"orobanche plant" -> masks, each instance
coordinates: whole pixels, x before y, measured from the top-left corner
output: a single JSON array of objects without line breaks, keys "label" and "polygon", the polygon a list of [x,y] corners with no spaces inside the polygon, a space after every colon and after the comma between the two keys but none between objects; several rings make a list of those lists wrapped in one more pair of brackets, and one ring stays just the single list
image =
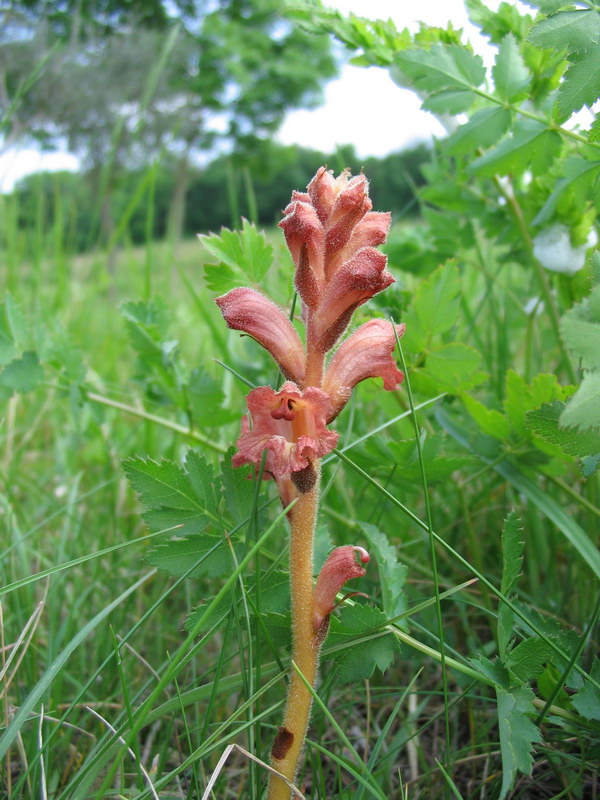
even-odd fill
[{"label": "orobanche plant", "polygon": [[[387,257],[375,248],[384,242],[390,225],[390,213],[373,212],[365,175],[350,177],[347,169],[336,178],[322,166],[308,185],[308,193],[294,192],[280,224],[295,265],[295,286],[303,302],[302,315],[305,327],[305,345],[286,314],[265,296],[251,288],[237,287],[216,300],[229,327],[253,336],[272,355],[287,380],[279,390],[264,385],[253,389],[247,396],[248,417],[244,417],[233,465],[253,464],[259,476],[275,479],[290,522],[290,575],[292,618],[292,655],[296,668],[291,671],[284,721],[277,734],[271,752],[272,766],[289,781],[294,780],[309,721],[312,698],[310,689],[316,682],[320,648],[327,634],[330,615],[336,604],[336,595],[348,580],[363,576],[370,557],[364,547],[348,545],[334,549],[325,562],[313,587],[313,543],[318,511],[320,483],[320,459],[335,448],[339,433],[326,427],[335,420],[349,400],[354,385],[367,378],[382,376],[385,389],[395,390],[404,377],[391,356],[405,327],[377,318],[363,324],[342,342],[327,365],[326,358],[347,329],[355,310],[395,281],[386,268]],[[290,797],[289,784],[273,775],[268,797],[273,800]]]}]

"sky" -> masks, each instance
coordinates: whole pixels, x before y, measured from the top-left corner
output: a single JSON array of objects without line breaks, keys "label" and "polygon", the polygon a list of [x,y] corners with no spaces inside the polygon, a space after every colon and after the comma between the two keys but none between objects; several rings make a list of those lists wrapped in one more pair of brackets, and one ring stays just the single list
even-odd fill
[{"label": "sky", "polygon": [[[433,115],[420,110],[420,102],[413,93],[394,84],[386,70],[377,67],[365,68],[345,64],[339,77],[324,86],[325,104],[318,109],[293,111],[288,114],[276,138],[283,144],[297,144],[329,152],[342,144],[353,144],[359,157],[379,156],[444,134],[443,128]],[[455,27],[463,28],[468,39],[487,64],[493,63],[494,51],[468,21],[463,0],[393,0],[325,0],[325,4],[346,14],[350,12],[372,18],[393,19],[399,29],[417,30],[419,21],[443,27],[450,19]],[[44,169],[78,169],[77,157],[67,153],[42,154],[34,149],[27,148],[0,155],[0,191],[10,191],[16,180],[29,173]],[[501,0],[486,0],[489,7],[496,8]]]}]

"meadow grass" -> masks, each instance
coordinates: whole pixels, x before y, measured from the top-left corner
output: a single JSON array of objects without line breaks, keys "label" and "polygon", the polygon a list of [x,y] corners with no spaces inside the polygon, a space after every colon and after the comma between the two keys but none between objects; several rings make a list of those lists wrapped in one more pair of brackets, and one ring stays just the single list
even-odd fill
[{"label": "meadow grass", "polygon": [[[252,489],[247,516],[239,520],[239,549],[231,545],[230,568],[225,576],[189,578],[207,554],[191,562],[178,577],[156,570],[144,558],[154,541],[171,535],[149,533],[120,463],[131,455],[180,462],[189,446],[196,447],[220,472],[224,452],[235,440],[248,382],[273,382],[274,369],[252,341],[225,330],[201,274],[205,255],[196,240],[174,245],[149,241],[144,247],[129,247],[122,239],[115,259],[101,252],[72,256],[65,242],[67,229],[40,227],[33,241],[24,241],[6,205],[3,234],[7,285],[30,322],[29,337],[42,350],[46,336],[62,337],[78,349],[86,364],[85,380],[69,384],[59,369],[33,391],[7,400],[0,436],[2,534],[0,549],[2,721],[0,732],[2,795],[8,798],[202,797],[217,765],[220,770],[210,797],[259,798],[266,781],[266,769],[239,750],[229,751],[227,761],[218,763],[228,744],[238,743],[263,763],[280,715],[289,658],[285,637],[259,611],[268,602],[258,576],[285,569],[287,531],[270,483]],[[559,653],[565,675],[587,675],[594,655],[593,628],[598,618],[597,591],[584,553],[600,528],[598,476],[583,484],[571,459],[562,470],[535,478],[535,455],[521,441],[512,442],[500,455],[485,449],[473,452],[452,415],[460,400],[441,394],[437,398],[416,378],[413,394],[362,387],[337,424],[342,436],[337,453],[325,462],[322,547],[356,541],[364,523],[378,526],[408,565],[407,614],[351,641],[326,643],[307,750],[306,767],[297,783],[307,798],[498,797],[502,766],[492,678],[480,664],[497,653],[498,602],[502,580],[501,527],[514,507],[523,522],[526,555],[517,594],[507,599],[515,614],[515,634],[521,640],[533,632]],[[504,396],[505,375],[509,366],[530,377],[547,369],[550,331],[547,319],[537,324],[522,310],[536,280],[517,264],[495,264],[493,247],[484,256],[476,249],[461,267],[460,319],[455,338],[481,349],[488,378],[478,394],[492,407]],[[137,364],[120,306],[131,300],[161,297],[170,310],[172,339],[178,341],[184,363],[204,369],[221,389],[233,414],[231,423],[193,426],[183,410],[163,397],[153,397]],[[594,759],[591,749],[598,724],[575,715],[549,656],[537,672],[536,712],[543,723],[532,776],[517,776],[513,797],[595,797]],[[348,684],[338,681],[337,659],[350,645],[376,648],[386,635],[399,647],[393,664],[370,679]],[[283,305],[291,303],[291,283],[279,231],[268,231],[276,256],[266,289]],[[392,306],[379,310],[395,315],[421,280],[391,261],[399,283]],[[416,438],[419,444],[408,465],[387,446]],[[442,454],[450,470],[424,450],[429,439],[444,439]],[[381,597],[375,568],[364,588],[375,605]],[[574,657],[565,646],[570,635],[582,636]],[[522,456],[525,475],[507,463],[507,456]],[[200,616],[184,631],[185,618],[200,606]],[[227,526],[226,547],[238,541]],[[409,360],[408,375],[420,368]]]}]

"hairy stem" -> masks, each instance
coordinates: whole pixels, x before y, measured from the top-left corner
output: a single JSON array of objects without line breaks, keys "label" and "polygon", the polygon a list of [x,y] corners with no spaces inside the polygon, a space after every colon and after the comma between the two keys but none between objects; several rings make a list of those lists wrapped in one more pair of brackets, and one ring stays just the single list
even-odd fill
[{"label": "hairy stem", "polygon": [[[300,494],[297,502],[291,513],[290,571],[292,618],[292,656],[299,669],[313,687],[317,673],[320,644],[314,630],[313,607],[313,544],[319,497],[320,471],[318,463],[314,465],[316,472],[316,480],[310,490]],[[285,718],[273,743],[271,765],[293,782],[307,731],[313,697],[295,670],[291,670]],[[276,776],[272,776],[269,787],[268,800],[290,800],[290,787]]]}]

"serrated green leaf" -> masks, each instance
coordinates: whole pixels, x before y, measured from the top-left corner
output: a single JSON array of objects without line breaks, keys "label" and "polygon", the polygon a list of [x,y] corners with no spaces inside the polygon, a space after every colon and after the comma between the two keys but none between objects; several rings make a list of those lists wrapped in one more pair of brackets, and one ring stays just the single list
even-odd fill
[{"label": "serrated green leaf", "polygon": [[540,9],[545,14],[549,15],[554,13],[564,6],[570,4],[568,0],[523,0],[526,4]]},{"label": "serrated green leaf", "polygon": [[576,52],[591,49],[600,39],[600,14],[593,10],[566,10],[538,22],[533,26],[527,39],[534,45],[542,48],[560,51],[565,49],[569,52]]},{"label": "serrated green leaf", "polygon": [[559,427],[560,416],[565,408],[565,403],[554,401],[526,413],[526,425],[539,436],[549,443],[558,446],[566,453],[572,456],[588,456],[600,452],[600,432],[593,432],[581,433],[572,429]]},{"label": "serrated green leaf", "polygon": [[485,374],[478,371],[481,361],[481,354],[471,346],[462,343],[454,342],[443,346],[428,354],[424,371],[429,376],[435,380],[439,387],[452,393],[458,393],[463,390],[469,389],[478,384],[485,378]]},{"label": "serrated green leaf", "polygon": [[530,75],[522,56],[517,42],[513,34],[510,33],[502,40],[492,73],[496,90],[499,96],[504,100],[512,102],[523,97],[530,82]]},{"label": "serrated green leaf", "polygon": [[458,269],[452,261],[437,268],[425,281],[419,284],[414,295],[410,306],[403,317],[403,321],[408,325],[404,341],[408,350],[419,351],[426,349],[431,338],[450,330],[457,321],[459,310],[459,303],[460,281]]},{"label": "serrated green leaf", "polygon": [[232,231],[222,227],[220,234],[199,235],[200,241],[213,258],[217,259],[217,264],[205,267],[206,276],[211,288],[218,292],[226,291],[234,285],[247,285],[248,282],[259,283],[271,266],[273,258],[273,248],[266,240],[263,234],[257,230],[255,226],[244,219],[241,231]]},{"label": "serrated green leaf", "polygon": [[529,411],[556,400],[563,401],[572,393],[572,388],[562,387],[554,374],[541,373],[534,377],[530,385],[525,380],[513,370],[508,370],[506,375],[504,407],[507,415],[515,431],[521,436],[526,437],[528,432],[525,415]]},{"label": "serrated green leaf", "polygon": [[406,566],[398,562],[396,550],[390,543],[385,534],[372,524],[361,522],[360,526],[366,537],[378,570],[382,594],[383,609],[388,619],[394,618],[405,612],[407,608],[407,601],[404,588],[408,571]]},{"label": "serrated green leaf", "polygon": [[506,596],[512,592],[521,572],[523,558],[524,548],[523,526],[518,514],[513,509],[505,518],[502,533],[503,570],[501,584],[501,592]]},{"label": "serrated green leaf", "polygon": [[196,450],[189,448],[186,454],[185,461],[185,467],[191,485],[197,497],[201,499],[202,504],[204,508],[211,512],[215,512],[218,502],[217,495],[216,480],[213,467],[207,460],[207,459]]},{"label": "serrated green leaf", "polygon": [[479,147],[483,148],[488,147],[496,143],[510,127],[511,119],[511,111],[498,107],[481,109],[474,113],[468,122],[460,127],[447,139],[446,144],[448,151],[451,155],[472,155]]},{"label": "serrated green leaf", "polygon": [[560,199],[568,192],[591,186],[600,174],[600,161],[589,161],[577,156],[573,156],[566,159],[561,165],[564,177],[557,182],[555,188],[540,211],[533,220],[532,225],[540,225],[548,221],[552,216]]},{"label": "serrated green leaf", "polygon": [[596,115],[596,116],[588,132],[588,138],[590,142],[600,142],[600,115]]},{"label": "serrated green leaf", "polygon": [[468,659],[475,667],[498,686],[504,688],[509,688],[510,677],[506,668],[500,659],[492,661],[485,656],[479,655],[476,659]]},{"label": "serrated green leaf", "polygon": [[[334,653],[337,667],[337,677],[341,684],[354,683],[371,677],[376,666],[383,672],[390,666],[397,652],[396,639],[391,634],[379,635],[364,642],[357,642],[346,648]],[[339,619],[332,616],[328,645],[335,646],[345,642],[349,644],[351,638],[358,637],[362,634],[366,635],[385,623],[387,616],[377,609],[358,604],[353,606],[347,606],[342,609]]]},{"label": "serrated green leaf", "polygon": [[20,358],[14,359],[8,364],[0,374],[0,387],[4,387],[9,392],[26,393],[33,390],[37,386],[44,381],[44,371],[39,362],[37,352],[27,351]]},{"label": "serrated green leaf", "polygon": [[586,373],[580,387],[574,396],[570,399],[560,417],[560,424],[565,427],[572,427],[584,431],[588,431],[594,428],[600,427],[600,371]]},{"label": "serrated green leaf", "polygon": [[133,457],[124,461],[123,466],[124,471],[143,504],[150,508],[165,507],[195,511],[201,513],[206,510],[202,501],[195,492],[190,480],[181,467],[170,461],[164,459],[159,462],[139,457]]},{"label": "serrated green leaf", "polygon": [[226,424],[240,418],[239,412],[222,407],[225,397],[224,393],[219,384],[203,369],[198,368],[191,371],[187,387],[187,395],[193,418],[195,423],[203,427],[213,427]]},{"label": "serrated green leaf", "polygon": [[564,315],[560,322],[560,331],[565,343],[573,355],[581,360],[581,364],[584,369],[600,369],[600,286],[595,286],[589,296],[576,305]]},{"label": "serrated green leaf", "polygon": [[[600,691],[586,679],[583,687],[577,694],[572,697],[572,704],[581,715],[587,719],[592,720],[600,721]],[[596,681],[600,681],[600,661],[596,656],[590,674]]]},{"label": "serrated green leaf", "polygon": [[230,464],[235,449],[231,448],[224,457],[221,476],[226,503],[233,520],[237,523],[244,522],[248,517],[251,510],[254,496],[255,484],[251,477],[247,467],[235,468]]},{"label": "serrated green leaf", "polygon": [[541,732],[527,716],[535,711],[533,703],[534,697],[533,691],[527,687],[521,687],[508,691],[498,687],[496,691],[498,704],[498,716],[502,763],[503,777],[499,800],[504,800],[512,786],[517,771],[530,775],[533,763],[532,756],[532,743],[541,741]]},{"label": "serrated green leaf", "polygon": [[462,398],[469,413],[483,432],[502,441],[507,441],[510,431],[510,425],[508,419],[499,411],[495,409],[489,409],[479,401],[467,394],[462,394]]},{"label": "serrated green leaf", "polygon": [[[524,541],[522,523],[517,513],[513,510],[507,516],[504,521],[502,533],[502,547],[503,567],[501,583],[501,591],[506,598],[511,595],[521,572],[524,549]],[[513,636],[514,614],[511,608],[506,603],[501,602],[498,615],[498,641],[500,656],[505,659],[509,644]]]},{"label": "serrated green leaf", "polygon": [[585,106],[591,107],[600,95],[600,59],[596,48],[581,55],[567,70],[558,91],[558,106],[561,113],[565,117]]},{"label": "serrated green leaf", "polygon": [[[218,536],[212,536],[204,533],[184,539],[173,540],[152,548],[147,555],[147,560],[149,564],[170,574],[177,577],[186,573],[195,562],[206,556],[189,577],[196,577],[204,575],[210,578],[219,577],[233,570],[233,560],[223,538]],[[214,553],[209,552],[215,547]]]},{"label": "serrated green leaf", "polygon": [[475,99],[475,94],[470,91],[449,89],[437,92],[428,96],[422,103],[422,109],[437,114],[447,114],[454,115],[468,111]]},{"label": "serrated green leaf", "polygon": [[463,92],[467,89],[467,97],[472,94],[469,90],[479,87],[485,78],[485,69],[481,59],[462,46],[456,45],[435,45],[428,49],[416,49],[403,51],[396,55],[396,63],[417,89],[434,95],[444,91]]},{"label": "serrated green leaf", "polygon": [[489,151],[474,161],[469,165],[468,170],[484,177],[521,173],[530,166],[536,172],[540,172],[548,168],[558,153],[562,144],[560,135],[555,131],[549,130],[546,125],[532,120],[522,120],[515,126],[513,135],[503,140],[494,149]]},{"label": "serrated green leaf", "polygon": [[506,657],[506,662],[508,667],[516,678],[523,683],[538,676],[543,672],[545,663],[551,658],[553,651],[547,643],[540,639],[536,638],[529,638],[521,642],[508,653]]},{"label": "serrated green leaf", "polygon": [[19,352],[26,348],[28,343],[27,339],[28,329],[26,320],[20,307],[10,293],[6,293],[4,302],[0,307],[0,364],[5,364],[12,360]]}]

